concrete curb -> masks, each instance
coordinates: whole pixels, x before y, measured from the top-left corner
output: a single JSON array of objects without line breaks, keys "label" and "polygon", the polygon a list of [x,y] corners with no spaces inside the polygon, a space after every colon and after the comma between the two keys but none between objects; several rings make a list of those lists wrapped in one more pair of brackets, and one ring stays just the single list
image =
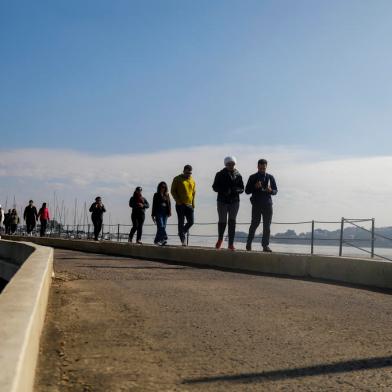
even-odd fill
[{"label": "concrete curb", "polygon": [[[9,265],[17,266],[18,270],[0,295],[0,314],[3,315],[0,325],[0,340],[1,344],[0,357],[0,379],[1,391],[10,392],[33,391],[35,372],[39,350],[39,342],[45,317],[53,268],[53,249],[26,243],[16,243],[0,240],[0,257],[6,258]],[[6,273],[11,273],[9,268]]]},{"label": "concrete curb", "polygon": [[[307,278],[313,278],[385,289],[392,289],[392,262],[369,259],[327,256],[275,253],[271,253],[219,250],[209,248],[168,246],[160,247],[149,245],[140,245],[105,241],[101,242],[48,238],[30,237],[31,241],[43,245],[66,249],[81,251],[164,261],[208,266],[247,271]],[[13,236],[8,238],[19,241],[26,238]]]}]

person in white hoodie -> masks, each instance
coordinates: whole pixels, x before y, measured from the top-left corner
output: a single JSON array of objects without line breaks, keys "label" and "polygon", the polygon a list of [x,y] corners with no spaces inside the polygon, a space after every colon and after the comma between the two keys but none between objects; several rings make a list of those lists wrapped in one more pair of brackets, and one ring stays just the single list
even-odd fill
[{"label": "person in white hoodie", "polygon": [[0,240],[1,238],[1,234],[2,228],[4,221],[4,209],[3,211],[1,204],[0,207]]}]

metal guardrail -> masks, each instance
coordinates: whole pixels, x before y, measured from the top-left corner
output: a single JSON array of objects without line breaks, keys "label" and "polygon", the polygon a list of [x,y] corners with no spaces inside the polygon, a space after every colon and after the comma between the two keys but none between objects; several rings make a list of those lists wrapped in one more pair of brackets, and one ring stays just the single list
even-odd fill
[{"label": "metal guardrail", "polygon": [[[314,254],[315,246],[322,242],[328,243],[337,242],[339,247],[339,256],[343,256],[343,247],[348,246],[370,255],[371,258],[376,257],[391,261],[392,259],[375,253],[375,244],[378,237],[392,242],[392,239],[377,233],[375,229],[375,218],[355,219],[342,218],[338,221],[324,221],[316,220],[296,222],[272,222],[272,225],[283,225],[287,226],[300,225],[310,225],[310,232],[306,232],[311,236],[298,237],[300,236],[293,237],[271,236],[271,242],[280,243],[287,241],[284,243],[303,241],[310,245],[310,254]],[[88,239],[92,239],[93,235],[93,224],[85,224],[83,225],[60,225],[48,229],[47,235],[54,237],[67,238]],[[128,224],[103,224],[101,232],[101,239],[122,242],[128,240],[129,231],[132,225]],[[316,224],[336,224],[340,226],[338,238],[325,238],[317,237]],[[350,239],[344,238],[344,230],[346,225],[351,225],[369,234],[369,239],[364,238]],[[216,234],[195,234],[187,233],[187,243],[189,244],[192,238],[217,238]],[[195,223],[194,227],[216,226],[218,222],[202,222],[200,223]],[[361,246],[355,245],[362,242],[370,243],[370,251]],[[25,228],[22,226],[18,228],[18,234],[25,235]],[[244,225],[249,226],[251,222],[238,222],[236,227]],[[33,231],[34,236],[39,235],[39,224]],[[361,223],[370,223],[371,229],[360,226]],[[157,227],[152,223],[146,223],[143,227]],[[236,236],[236,240],[244,240],[247,236]],[[168,223],[168,227],[177,227],[177,223]],[[155,233],[144,233],[143,236],[155,236]],[[168,237],[177,237],[177,234],[168,234]]]}]

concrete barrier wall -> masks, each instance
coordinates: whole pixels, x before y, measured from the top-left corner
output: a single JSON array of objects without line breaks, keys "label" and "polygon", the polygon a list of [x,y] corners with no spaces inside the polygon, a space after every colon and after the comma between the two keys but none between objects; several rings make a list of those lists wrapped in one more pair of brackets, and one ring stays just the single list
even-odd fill
[{"label": "concrete barrier wall", "polygon": [[[326,256],[256,252],[217,250],[211,248],[170,246],[160,247],[149,245],[142,245],[121,243],[105,241],[101,242],[48,238],[34,238],[30,239],[39,244],[61,248],[82,251],[132,257],[182,263],[219,267],[223,268],[297,277],[314,278],[386,289],[392,289],[392,263],[381,260]],[[25,237],[11,237],[16,240],[23,240]]]},{"label": "concrete barrier wall", "polygon": [[0,313],[2,317],[0,324],[0,388],[2,392],[12,392],[33,391],[33,386],[36,366],[39,350],[39,341],[44,322],[53,268],[53,249],[22,242],[18,243],[0,240],[0,257],[5,258],[8,264],[17,267],[17,271],[0,295]]},{"label": "concrete barrier wall", "polygon": [[7,241],[2,241],[0,248],[0,277],[5,280],[9,281],[28,257],[33,253],[34,247],[30,246],[26,244],[18,243]]}]

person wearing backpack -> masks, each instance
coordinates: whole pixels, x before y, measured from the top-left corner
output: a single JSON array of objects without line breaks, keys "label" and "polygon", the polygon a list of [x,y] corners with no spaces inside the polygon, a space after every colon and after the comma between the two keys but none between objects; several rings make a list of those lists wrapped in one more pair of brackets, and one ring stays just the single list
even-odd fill
[{"label": "person wearing backpack", "polygon": [[145,210],[149,208],[149,204],[147,200],[143,197],[142,192],[142,187],[138,186],[135,190],[132,197],[130,199],[129,203],[129,207],[132,208],[132,212],[131,217],[133,225],[129,234],[129,242],[132,242],[135,232],[137,232],[136,240],[137,244],[142,244],[141,240],[143,228],[145,217]]}]

